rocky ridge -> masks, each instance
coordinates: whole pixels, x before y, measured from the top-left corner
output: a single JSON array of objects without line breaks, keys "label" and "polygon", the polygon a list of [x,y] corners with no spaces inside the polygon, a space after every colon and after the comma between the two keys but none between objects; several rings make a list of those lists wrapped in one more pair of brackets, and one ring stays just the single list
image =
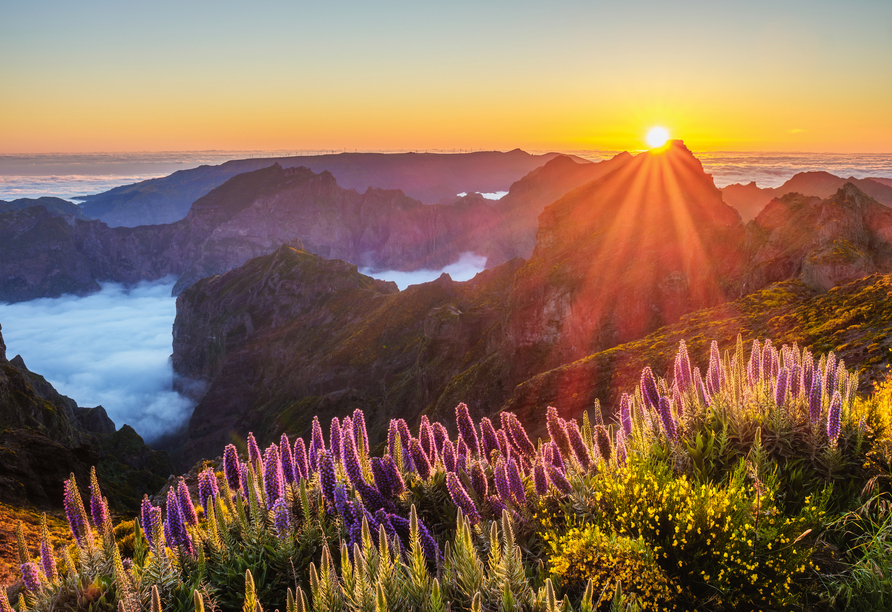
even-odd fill
[{"label": "rocky ridge", "polygon": [[126,424],[118,431],[102,407],[80,408],[73,400],[58,393],[43,377],[28,370],[20,356],[7,360],[5,344],[0,333],[0,501],[20,506],[33,505],[46,508],[61,507],[63,482],[73,472],[81,483],[89,482],[89,469],[95,465],[107,486],[108,501],[116,508],[134,510],[143,494],[161,486],[173,468],[167,455],[153,450]]}]

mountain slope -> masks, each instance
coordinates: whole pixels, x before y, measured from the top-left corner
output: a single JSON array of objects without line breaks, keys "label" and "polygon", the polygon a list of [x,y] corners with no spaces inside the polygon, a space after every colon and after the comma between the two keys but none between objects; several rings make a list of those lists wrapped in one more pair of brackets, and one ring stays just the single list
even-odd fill
[{"label": "mountain slope", "polygon": [[42,206],[55,215],[71,215],[75,218],[83,220],[89,220],[78,205],[63,199],[52,197],[43,197],[39,198],[22,198],[7,202],[5,201],[0,201],[0,213],[18,210],[23,210],[32,206]]},{"label": "mountain slope", "polygon": [[845,179],[823,171],[797,173],[778,188],[759,188],[756,183],[727,185],[722,191],[724,200],[739,211],[744,222],[754,219],[772,199],[779,198],[789,193],[798,193],[802,195],[817,197],[823,199],[830,197],[847,183],[853,184],[867,195],[888,206],[892,206],[892,184],[885,183],[883,179],[875,179],[871,178],[859,179],[852,177]]},{"label": "mountain slope", "polygon": [[236,175],[265,168],[277,163],[284,168],[306,167],[316,173],[331,172],[342,187],[364,191],[370,187],[382,189],[400,189],[408,196],[428,204],[433,204],[462,192],[493,192],[502,190],[532,170],[553,158],[558,154],[532,155],[517,149],[510,152],[479,152],[463,154],[402,153],[394,154],[358,153],[235,160],[216,166],[206,166],[176,172],[169,176],[120,187],[84,199],[83,211],[91,217],[103,220],[112,227],[172,223],[186,216],[192,203]]}]

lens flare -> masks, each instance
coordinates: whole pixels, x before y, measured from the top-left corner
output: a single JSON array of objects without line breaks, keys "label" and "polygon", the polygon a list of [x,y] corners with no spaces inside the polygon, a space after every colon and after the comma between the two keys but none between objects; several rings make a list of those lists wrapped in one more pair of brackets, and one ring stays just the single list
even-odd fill
[{"label": "lens flare", "polygon": [[668,130],[662,127],[653,127],[648,133],[646,137],[646,141],[651,148],[659,148],[665,145],[670,137]]}]

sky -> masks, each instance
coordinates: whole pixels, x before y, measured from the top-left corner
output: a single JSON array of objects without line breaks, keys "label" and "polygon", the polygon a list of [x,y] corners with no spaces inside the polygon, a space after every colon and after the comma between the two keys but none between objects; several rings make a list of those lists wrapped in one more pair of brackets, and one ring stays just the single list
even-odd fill
[{"label": "sky", "polygon": [[578,1],[331,2],[273,1],[252,4],[222,0],[180,2],[45,1],[0,3],[0,155],[42,152],[325,149],[338,150],[511,150],[642,149],[647,129],[660,124],[695,150],[891,152],[892,146],[892,4],[889,0],[645,1],[612,2]]}]

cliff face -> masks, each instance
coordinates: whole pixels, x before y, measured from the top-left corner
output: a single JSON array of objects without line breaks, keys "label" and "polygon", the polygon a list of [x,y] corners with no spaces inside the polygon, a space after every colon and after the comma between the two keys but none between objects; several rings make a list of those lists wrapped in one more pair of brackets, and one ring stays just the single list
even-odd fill
[{"label": "cliff face", "polygon": [[535,251],[516,279],[510,299],[507,331],[512,353],[521,361],[530,353],[545,355],[549,368],[643,335],[694,310],[736,297],[743,263],[740,248],[744,230],[737,213],[722,201],[721,195],[699,163],[678,140],[661,153],[643,153],[613,173],[576,190],[546,208],[540,217]]},{"label": "cliff face", "polygon": [[88,482],[90,468],[95,464],[103,481],[109,485],[106,490],[111,504],[122,510],[135,510],[142,495],[161,486],[172,469],[169,456],[149,449],[134,431],[126,425],[117,431],[102,407],[81,408],[71,399],[61,395],[42,377],[28,370],[20,356],[7,360],[3,340],[0,334],[0,459],[0,501],[20,505],[32,504],[43,507],[61,507],[63,481],[73,472],[82,483]]},{"label": "cliff face", "polygon": [[244,436],[249,431],[267,439],[282,432],[307,432],[315,413],[323,420],[364,408],[373,440],[381,440],[387,420],[396,415],[415,418],[423,409],[434,410],[450,384],[460,384],[462,391],[477,383],[491,394],[503,393],[497,378],[478,378],[477,367],[501,344],[502,302],[519,261],[509,262],[466,283],[454,283],[448,276],[398,292],[395,286],[360,275],[352,264],[329,260],[284,246],[272,254],[256,258],[236,270],[200,281],[179,295],[174,333],[174,367],[177,373],[208,382],[208,389],[192,416],[181,466],[220,449],[232,431]]},{"label": "cliff face", "polygon": [[362,192],[371,187],[389,190],[400,189],[409,197],[428,204],[434,204],[463,192],[493,192],[501,190],[558,154],[534,155],[518,150],[509,152],[480,152],[460,154],[403,153],[399,154],[347,153],[327,155],[235,160],[216,166],[206,166],[177,172],[169,176],[120,187],[86,198],[83,205],[84,212],[92,218],[100,219],[113,227],[172,223],[185,217],[194,202],[236,175],[261,169],[277,164],[284,168],[306,167],[316,173],[330,172],[337,177],[341,186]]},{"label": "cliff face", "polygon": [[751,261],[747,282],[755,288],[771,282],[798,277],[809,286],[825,291],[833,287],[874,273],[892,271],[892,210],[869,197],[850,182],[826,199],[790,194],[772,201],[747,228],[747,247]]}]

